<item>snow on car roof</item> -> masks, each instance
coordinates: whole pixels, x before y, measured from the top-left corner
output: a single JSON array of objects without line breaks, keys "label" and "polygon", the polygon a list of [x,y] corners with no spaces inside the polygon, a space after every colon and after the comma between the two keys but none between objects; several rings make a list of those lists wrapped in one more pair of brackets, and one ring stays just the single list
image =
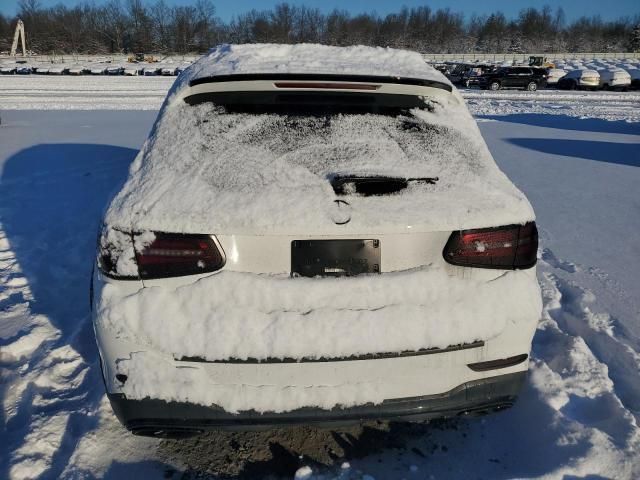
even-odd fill
[{"label": "snow on car roof", "polygon": [[315,44],[296,44],[292,45],[274,44],[224,44],[216,47],[191,65],[178,77],[168,96],[169,100],[179,97],[178,93],[189,87],[193,83],[206,78],[247,75],[281,74],[311,74],[357,76],[373,76],[418,79],[444,85],[449,89],[453,87],[444,75],[425,62],[420,54],[412,51],[388,48],[361,46],[338,47]]},{"label": "snow on car roof", "polygon": [[450,85],[446,77],[425,62],[418,52],[388,48],[360,46],[338,47],[315,44],[296,44],[292,45],[272,44],[247,44],[235,45],[225,44],[215,48],[192,65],[188,76],[190,80],[206,77],[226,75],[270,73],[330,74],[343,75],[368,75],[415,78],[435,81]]}]

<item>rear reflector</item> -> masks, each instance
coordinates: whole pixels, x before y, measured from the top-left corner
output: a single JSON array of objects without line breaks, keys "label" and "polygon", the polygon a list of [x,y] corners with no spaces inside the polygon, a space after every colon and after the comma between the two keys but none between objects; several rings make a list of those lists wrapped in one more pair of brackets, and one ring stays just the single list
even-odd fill
[{"label": "rear reflector", "polygon": [[510,357],[503,359],[494,360],[469,364],[467,366],[472,370],[478,372],[505,368],[513,366],[519,364],[523,362],[528,358],[528,354],[521,354],[516,356]]},{"label": "rear reflector", "polygon": [[218,270],[224,265],[224,258],[220,251],[211,237],[207,235],[179,234],[155,233],[155,240],[136,254],[136,259],[138,266],[140,278],[145,279],[163,278],[190,275],[211,272]]},{"label": "rear reflector", "polygon": [[494,228],[467,230],[452,233],[444,249],[443,254],[445,260],[454,265],[482,268],[507,269],[524,269],[533,267],[537,260],[538,236],[535,222],[530,222],[523,225],[512,225]]}]

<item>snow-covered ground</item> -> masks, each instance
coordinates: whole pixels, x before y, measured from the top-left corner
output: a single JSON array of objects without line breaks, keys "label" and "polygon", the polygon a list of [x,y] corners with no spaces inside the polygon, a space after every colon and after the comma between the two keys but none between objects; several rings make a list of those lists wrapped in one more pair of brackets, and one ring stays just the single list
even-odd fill
[{"label": "snow-covered ground", "polygon": [[246,434],[218,433],[180,443],[133,437],[118,424],[103,393],[88,308],[88,283],[99,218],[108,196],[124,182],[127,168],[147,134],[172,78],[56,77],[0,77],[0,474],[0,478],[199,478],[217,474],[260,478],[271,473],[290,479],[299,468],[298,478],[550,478],[573,477],[636,478],[640,477],[640,429],[640,284],[636,281],[640,266],[640,147],[639,98],[637,94],[465,92],[497,163],[529,197],[537,213],[541,237],[539,280],[543,290],[544,310],[534,342],[529,381],[519,401],[511,410],[481,419],[462,419],[423,426],[367,425],[342,432],[305,428]]},{"label": "snow-covered ground", "polygon": [[[168,91],[177,77],[71,76],[4,75],[0,77],[0,111],[5,110],[155,110],[159,109]],[[640,122],[640,91],[626,92],[605,92],[544,90],[536,92],[526,92],[515,90],[493,92],[462,88],[461,93],[467,100],[472,113],[480,115],[523,113],[537,113],[601,119]]]},{"label": "snow-covered ground", "polygon": [[11,75],[9,76],[0,76],[0,111],[12,109],[25,110],[150,110],[157,111],[176,77],[164,77],[160,76],[150,77],[139,76],[135,77],[115,76],[23,76]]}]

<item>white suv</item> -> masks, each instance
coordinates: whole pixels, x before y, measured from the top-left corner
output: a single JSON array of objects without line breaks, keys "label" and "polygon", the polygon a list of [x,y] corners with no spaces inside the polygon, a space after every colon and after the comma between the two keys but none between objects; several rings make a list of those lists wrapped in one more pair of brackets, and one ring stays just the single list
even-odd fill
[{"label": "white suv", "polygon": [[571,90],[578,89],[598,89],[600,84],[600,76],[597,70],[581,68],[569,72],[564,76],[558,80],[557,85],[558,88]]},{"label": "white suv", "polygon": [[512,405],[526,377],[531,342],[541,310],[541,298],[535,272],[537,236],[533,210],[525,197],[498,168],[457,90],[415,52],[379,48],[306,45],[226,45],[214,49],[178,77],[143,148],[132,165],[129,178],[105,213],[92,285],[94,323],[107,393],[117,416],[128,429],[140,435],[183,436],[214,428],[252,428],[265,425],[350,422],[365,419],[415,420],[496,411]]},{"label": "white suv", "polygon": [[611,68],[607,69],[602,69],[598,71],[600,78],[600,88],[607,89],[627,90],[631,85],[631,75],[625,70],[621,68]]}]

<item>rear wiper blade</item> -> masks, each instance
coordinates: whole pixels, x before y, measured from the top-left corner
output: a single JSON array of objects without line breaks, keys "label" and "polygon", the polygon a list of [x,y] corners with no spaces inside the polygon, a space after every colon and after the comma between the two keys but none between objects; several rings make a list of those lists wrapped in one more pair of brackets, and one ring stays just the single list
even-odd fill
[{"label": "rear wiper blade", "polygon": [[429,184],[434,185],[440,179],[437,177],[414,177],[410,178],[379,176],[360,176],[340,175],[332,178],[331,183],[336,195],[343,195],[358,194],[366,196],[385,195],[396,193],[406,188],[411,183]]}]

